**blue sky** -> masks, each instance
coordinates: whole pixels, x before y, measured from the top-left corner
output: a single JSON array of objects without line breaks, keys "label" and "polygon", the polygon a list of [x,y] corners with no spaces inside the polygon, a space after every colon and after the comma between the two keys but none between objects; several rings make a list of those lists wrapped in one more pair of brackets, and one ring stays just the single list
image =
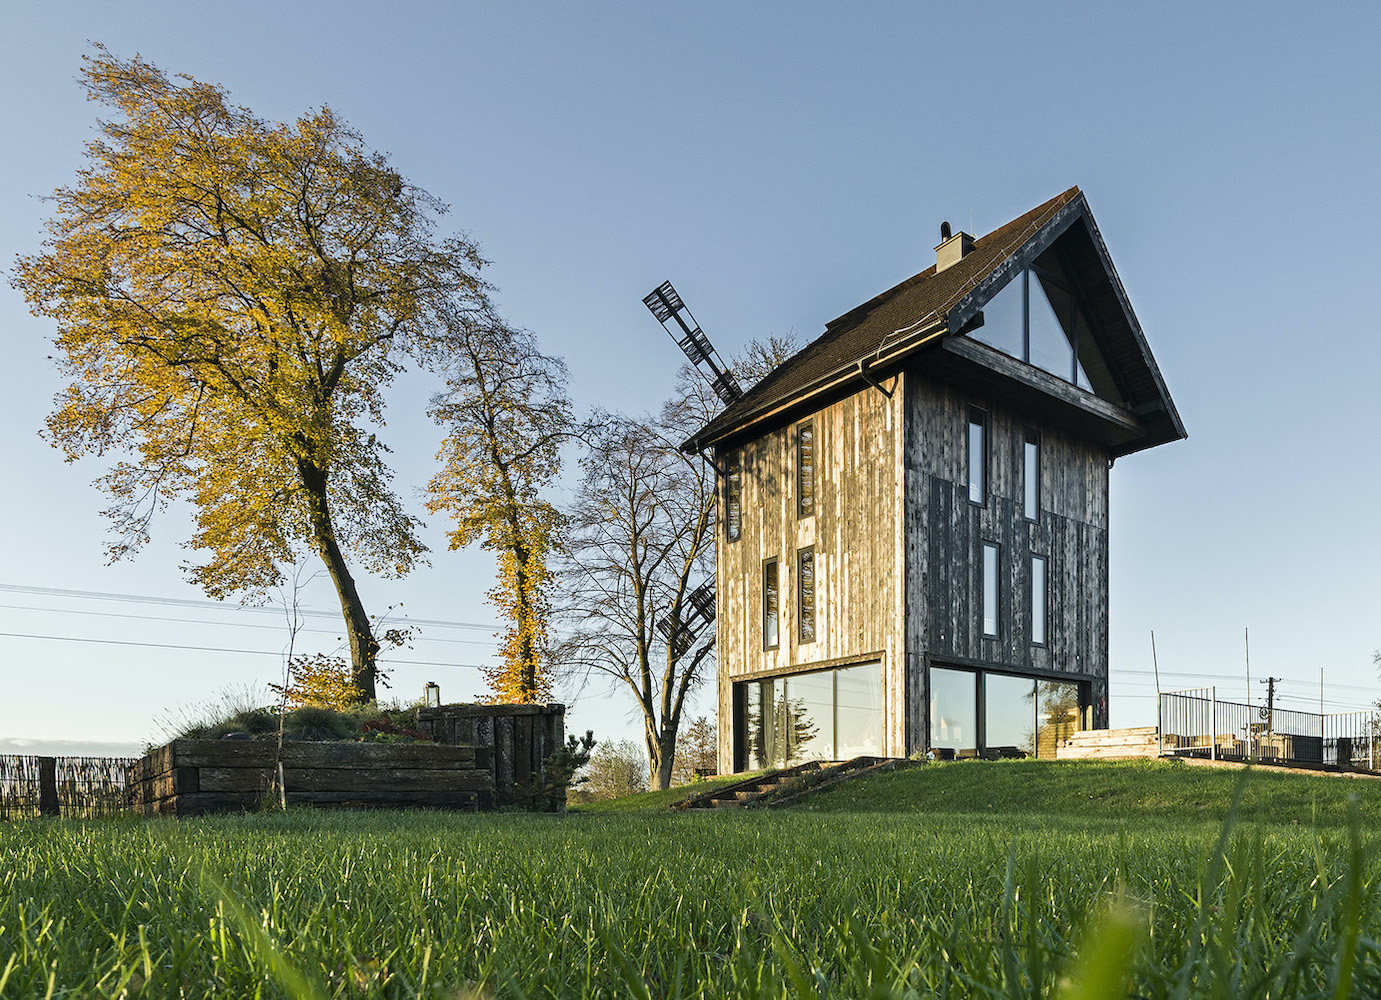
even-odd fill
[{"label": "blue sky", "polygon": [[[1112,724],[1151,722],[1150,629],[1154,629],[1167,688],[1206,681],[1241,695],[1244,628],[1251,628],[1252,677],[1282,676],[1281,705],[1315,706],[1323,667],[1329,708],[1361,707],[1378,696],[1371,652],[1381,645],[1381,449],[1378,165],[1381,161],[1381,17],[1373,5],[865,4],[510,5],[506,4],[12,3],[0,57],[0,260],[38,248],[47,207],[35,197],[73,178],[96,116],[74,80],[90,40],[227,87],[235,100],[277,120],[329,103],[407,175],[453,207],[449,222],[481,243],[506,314],[568,360],[578,402],[637,411],[656,407],[680,359],[639,299],[669,276],[723,353],[771,332],[812,339],[828,320],[929,264],[941,220],[980,235],[1076,183],[1083,188],[1190,434],[1188,441],[1118,461],[1112,475]],[[48,360],[50,327],[0,286],[0,426],[4,427],[0,497],[0,739],[136,742],[158,736],[157,718],[275,676],[283,632],[274,613],[63,596],[32,588],[202,601],[180,574],[187,518],[173,510],[137,561],[106,567],[95,464],[68,465],[36,436],[58,382]],[[408,617],[481,627],[430,626],[394,673],[395,694],[410,699],[432,678],[456,701],[480,690],[473,664],[491,655],[490,564],[481,554],[445,552],[442,523],[430,525],[433,564],[403,582],[362,580],[371,609],[402,602]],[[387,430],[402,493],[412,499],[429,475],[438,435],[413,404],[430,386],[410,378],[397,384]],[[594,685],[575,692],[571,725],[615,738],[633,733],[624,699]],[[317,582],[306,593],[313,609],[333,611],[332,595]],[[332,649],[339,631],[322,617],[310,640]]]}]

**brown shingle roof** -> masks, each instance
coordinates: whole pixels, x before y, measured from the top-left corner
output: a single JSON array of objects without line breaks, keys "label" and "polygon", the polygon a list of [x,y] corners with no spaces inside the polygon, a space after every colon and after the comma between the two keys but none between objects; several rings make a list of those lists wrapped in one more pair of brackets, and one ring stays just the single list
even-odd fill
[{"label": "brown shingle roof", "polygon": [[825,332],[759,382],[686,443],[691,448],[702,447],[726,436],[737,426],[766,411],[776,409],[834,377],[856,369],[861,359],[877,357],[888,345],[913,331],[941,325],[949,312],[977,284],[1030,239],[1063,208],[1081,196],[1077,185],[974,242],[972,250],[956,263],[937,274],[933,265],[828,323]]}]

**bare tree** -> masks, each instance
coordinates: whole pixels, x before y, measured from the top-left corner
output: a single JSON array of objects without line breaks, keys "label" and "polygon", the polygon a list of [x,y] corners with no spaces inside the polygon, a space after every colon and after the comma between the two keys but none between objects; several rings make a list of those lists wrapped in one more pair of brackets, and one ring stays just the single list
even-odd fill
[{"label": "bare tree", "polygon": [[[705,679],[713,662],[714,632],[705,628],[696,636],[682,626],[692,619],[692,594],[713,579],[716,480],[713,467],[698,456],[685,455],[678,446],[714,414],[718,402],[697,373],[687,365],[680,374],[675,393],[656,418],[607,415],[592,432],[569,523],[563,614],[569,632],[561,654],[566,667],[609,678],[632,694],[642,716],[649,769],[659,789],[671,786],[678,732],[689,694]],[[760,379],[795,348],[789,337],[750,344],[735,368],[746,382]]]}]

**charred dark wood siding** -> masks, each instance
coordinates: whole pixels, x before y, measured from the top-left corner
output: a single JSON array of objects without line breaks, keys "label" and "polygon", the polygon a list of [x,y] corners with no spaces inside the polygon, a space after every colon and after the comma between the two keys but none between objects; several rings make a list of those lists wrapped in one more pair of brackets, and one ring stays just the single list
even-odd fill
[{"label": "charred dark wood siding", "polygon": [[[909,372],[906,461],[908,748],[924,749],[928,722],[925,666],[932,662],[982,666],[1040,675],[1088,678],[1093,681],[1094,725],[1104,725],[1108,655],[1108,454],[1102,447],[1032,421],[979,395]],[[988,498],[982,507],[968,501],[966,450],[968,412],[976,406],[988,413]],[[982,635],[982,547],[985,541],[1000,545],[999,627],[996,638]],[[1031,644],[1030,579],[1032,553],[1047,558],[1048,641],[1040,647]],[[1040,518],[1034,523],[1023,517],[1023,448],[1028,428],[1040,436]]]}]

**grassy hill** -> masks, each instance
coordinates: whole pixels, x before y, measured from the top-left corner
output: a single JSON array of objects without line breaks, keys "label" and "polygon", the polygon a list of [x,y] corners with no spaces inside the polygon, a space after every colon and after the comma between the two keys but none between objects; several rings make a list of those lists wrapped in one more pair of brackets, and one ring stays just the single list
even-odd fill
[{"label": "grassy hill", "polygon": [[[1179,824],[1222,824],[1244,770],[1201,766],[1172,761],[1065,762],[1014,760],[918,764],[833,785],[787,809],[812,812],[1006,816],[1096,819],[1124,822],[1164,820]],[[1356,797],[1364,828],[1381,825],[1381,780],[1322,774],[1306,774],[1261,767],[1247,773],[1237,816],[1240,822],[1330,827],[1345,822],[1349,800]],[[687,796],[738,780],[743,776],[725,776],[706,782],[580,806],[578,810],[595,814],[660,811]]]},{"label": "grassy hill", "polygon": [[700,998],[875,997],[1340,997],[1381,995],[1381,917],[1377,903],[1377,783],[1253,771],[1245,778],[1241,816],[1230,829],[1222,822],[1240,773],[1157,763],[1055,764],[1032,761],[925,765],[840,786],[791,809],[672,812],[659,792],[565,815],[309,811],[189,820],[30,821],[0,824],[0,997],[577,997]]}]

